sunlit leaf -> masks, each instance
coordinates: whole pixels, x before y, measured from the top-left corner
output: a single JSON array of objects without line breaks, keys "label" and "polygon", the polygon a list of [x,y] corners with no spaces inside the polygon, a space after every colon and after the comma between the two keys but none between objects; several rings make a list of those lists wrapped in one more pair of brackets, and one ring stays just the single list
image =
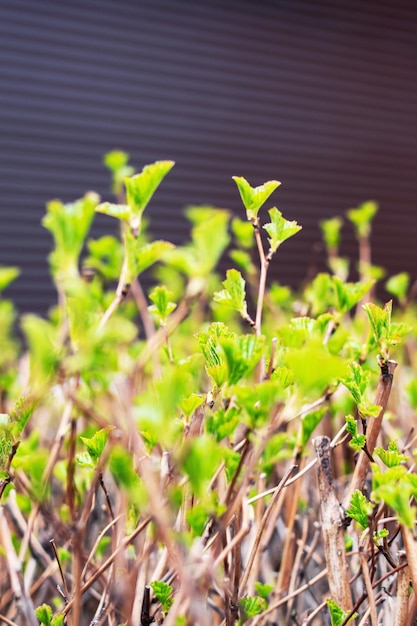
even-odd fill
[{"label": "sunlit leaf", "polygon": [[281,184],[279,181],[273,180],[264,183],[264,184],[254,188],[251,186],[245,178],[234,176],[233,178],[238,188],[241,198],[246,210],[248,220],[253,223],[257,222],[259,210],[273,192]]}]

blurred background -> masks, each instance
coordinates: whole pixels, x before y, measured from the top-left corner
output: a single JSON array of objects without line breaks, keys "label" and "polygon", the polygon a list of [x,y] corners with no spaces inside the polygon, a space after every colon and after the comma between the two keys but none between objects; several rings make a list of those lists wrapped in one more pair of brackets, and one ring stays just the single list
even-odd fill
[{"label": "blurred background", "polygon": [[[372,232],[373,262],[395,273],[406,269],[415,280],[417,175],[417,6],[415,1],[359,0],[83,0],[0,0],[0,265],[19,265],[22,276],[5,292],[22,311],[45,312],[55,299],[46,260],[52,241],[40,224],[48,200],[57,197],[70,202],[92,188],[105,199],[111,199],[110,176],[102,162],[103,154],[116,148],[128,151],[137,170],[156,159],[174,159],[177,165],[162,183],[147,211],[152,234],[179,243],[187,240],[189,227],[183,216],[184,206],[195,203],[226,207],[245,217],[232,175],[245,176],[253,186],[275,178],[283,183],[272,199],[287,219],[296,219],[304,230],[281,249],[275,265],[275,278],[285,285],[300,285],[311,268],[325,263],[318,222],[374,198],[381,206]],[[343,252],[357,258],[357,247],[350,224],[343,228]],[[113,220],[100,215],[93,230],[95,235],[116,231]]]}]

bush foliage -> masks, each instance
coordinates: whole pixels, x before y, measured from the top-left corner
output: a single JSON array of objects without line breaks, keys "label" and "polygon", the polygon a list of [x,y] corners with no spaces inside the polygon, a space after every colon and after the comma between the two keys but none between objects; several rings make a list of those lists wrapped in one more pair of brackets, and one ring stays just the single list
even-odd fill
[{"label": "bush foliage", "polygon": [[[93,192],[68,205],[56,200],[49,202],[43,224],[53,238],[50,266],[58,297],[46,320],[30,313],[19,320],[25,339],[23,348],[14,336],[16,314],[11,301],[0,298],[0,623],[19,625],[208,625],[394,623],[398,626],[414,623],[417,603],[417,548],[415,540],[417,481],[413,430],[417,405],[417,380],[414,372],[417,334],[409,275],[401,273],[384,281],[395,302],[379,303],[374,291],[385,273],[371,264],[371,233],[378,206],[369,201],[339,217],[321,223],[328,268],[297,293],[269,278],[270,264],[279,264],[280,246],[302,230],[298,222],[285,219],[277,207],[267,208],[278,180],[254,188],[243,177],[233,177],[243,208],[235,213],[206,206],[187,208],[191,240],[184,247],[149,239],[144,213],[152,220],[152,196],[174,166],[172,161],[157,161],[135,174],[124,153],[114,152],[104,158],[112,173],[115,202],[104,202]],[[342,226],[352,224],[359,248],[358,281],[349,282],[350,262],[339,255]],[[88,238],[97,211],[118,220],[121,237]],[[0,268],[0,293],[18,276],[18,268]],[[216,268],[224,256],[231,264],[224,277]]]}]

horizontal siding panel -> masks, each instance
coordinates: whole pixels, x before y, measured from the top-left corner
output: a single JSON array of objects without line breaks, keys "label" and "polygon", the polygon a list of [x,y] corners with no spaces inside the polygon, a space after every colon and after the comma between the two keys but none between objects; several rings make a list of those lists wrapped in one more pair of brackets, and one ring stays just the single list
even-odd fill
[{"label": "horizontal siding panel", "polygon": [[[152,234],[179,242],[186,240],[189,226],[181,214],[186,203],[205,203],[224,206],[243,216],[243,210],[231,175],[245,175],[253,185],[275,177],[284,183],[273,199],[285,215],[302,223],[304,231],[282,250],[275,276],[296,286],[305,277],[309,260],[320,237],[318,222],[372,197],[382,205],[374,228],[374,260],[394,271],[406,268],[417,278],[414,258],[417,136],[417,8],[410,2],[342,0],[294,1],[210,0],[198,3],[187,0],[120,0],[70,0],[64,4],[46,0],[3,0],[0,7],[0,264],[22,264],[22,277],[8,290],[22,309],[45,308],[55,295],[48,279],[46,256],[51,246],[51,237],[40,225],[47,200],[57,196],[68,202],[92,188],[109,200],[109,176],[101,162],[104,152],[116,147],[129,151],[136,167],[161,158],[173,158],[177,163],[148,207]],[[114,221],[99,216],[92,234],[114,232]],[[357,253],[351,227],[346,227],[344,248],[352,255]],[[388,259],[386,249],[395,249]]]}]

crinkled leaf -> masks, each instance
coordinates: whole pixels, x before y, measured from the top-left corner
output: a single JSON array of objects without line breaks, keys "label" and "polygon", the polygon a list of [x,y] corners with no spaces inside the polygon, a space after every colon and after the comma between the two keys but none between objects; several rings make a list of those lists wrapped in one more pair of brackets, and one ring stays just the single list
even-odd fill
[{"label": "crinkled leaf", "polygon": [[233,179],[237,186],[243,203],[247,213],[247,219],[253,223],[257,222],[259,210],[273,192],[281,183],[275,180],[268,181],[257,187],[253,188],[245,178],[234,176]]},{"label": "crinkled leaf", "polygon": [[242,624],[249,620],[253,617],[261,613],[266,609],[268,605],[264,598],[257,596],[252,597],[247,597],[239,599],[239,607],[240,619]]},{"label": "crinkled leaf", "polygon": [[[330,614],[331,622],[331,626],[341,626],[345,621],[350,612],[351,611],[344,611],[336,602],[331,599],[327,599],[327,604]],[[348,621],[348,623],[352,622],[356,618],[357,614],[356,612]]]},{"label": "crinkled leaf", "polygon": [[271,222],[264,225],[263,227],[267,232],[269,236],[268,240],[271,254],[275,253],[281,244],[286,240],[298,233],[303,228],[294,221],[290,221],[284,218],[279,210],[275,207],[274,207],[268,211],[270,216]]},{"label": "crinkled leaf", "polygon": [[172,605],[173,601],[172,595],[173,591],[172,587],[166,583],[162,581],[154,581],[150,583],[150,584],[157,599],[161,604],[163,613],[167,613]]},{"label": "crinkled leaf", "polygon": [[374,337],[379,347],[381,356],[385,359],[389,359],[389,346],[392,344],[391,339],[391,323],[392,301],[388,301],[382,308],[372,303],[363,304],[363,307],[369,319]]},{"label": "crinkled leaf", "polygon": [[387,467],[395,467],[408,460],[407,456],[401,453],[398,447],[398,444],[395,440],[389,443],[387,451],[381,447],[377,447],[374,451],[379,457],[382,461]]},{"label": "crinkled leaf", "polygon": [[357,424],[357,422],[353,416],[349,415],[346,418],[346,431],[350,434],[352,438],[349,444],[352,448],[359,451],[362,450],[366,442],[366,436],[363,434],[359,434]]},{"label": "crinkled leaf", "polygon": [[372,513],[373,508],[371,503],[367,501],[366,497],[357,489],[352,495],[349,507],[346,511],[346,514],[351,518],[355,520],[364,531],[369,525],[369,517]]},{"label": "crinkled leaf", "polygon": [[214,294],[214,301],[226,305],[234,310],[238,311],[243,318],[247,318],[247,310],[245,286],[245,281],[239,271],[235,269],[229,269],[226,273],[226,278],[222,283],[224,289]]}]

